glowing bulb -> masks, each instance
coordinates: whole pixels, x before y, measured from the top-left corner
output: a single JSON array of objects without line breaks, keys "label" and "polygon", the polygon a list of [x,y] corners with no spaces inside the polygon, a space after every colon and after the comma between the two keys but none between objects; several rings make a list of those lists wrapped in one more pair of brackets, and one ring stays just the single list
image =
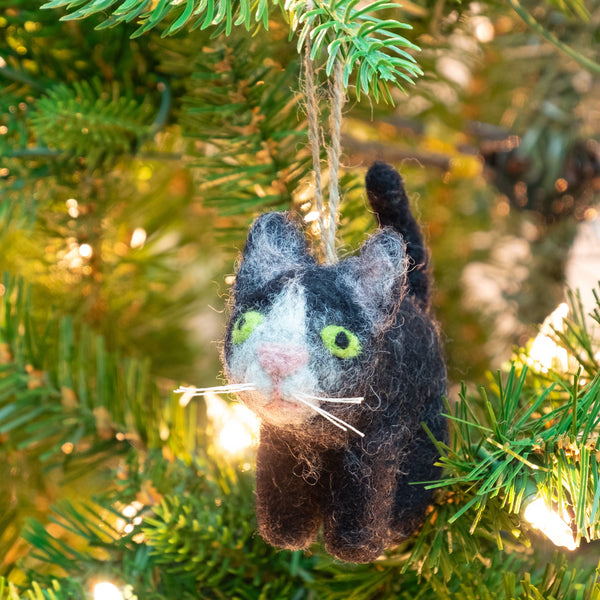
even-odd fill
[{"label": "glowing bulb", "polygon": [[93,251],[92,247],[88,244],[81,244],[79,247],[79,253],[82,258],[89,258],[93,255]]},{"label": "glowing bulb", "polygon": [[494,26],[488,18],[484,16],[479,16],[472,19],[472,24],[475,36],[480,42],[485,43],[490,42],[495,38],[495,33]]},{"label": "glowing bulb", "polygon": [[147,235],[146,231],[142,228],[137,227],[133,232],[130,243],[131,248],[142,248],[145,243]]},{"label": "glowing bulb", "polygon": [[94,600],[124,600],[123,596],[119,589],[113,584],[109,582],[102,582],[95,585],[94,590]]},{"label": "glowing bulb", "polygon": [[239,404],[230,405],[215,394],[209,393],[205,395],[208,415],[213,422],[218,433],[218,445],[229,454],[238,454],[251,447],[259,435],[260,424],[256,416],[247,408],[243,405]]},{"label": "glowing bulb", "polygon": [[79,215],[79,211],[77,199],[71,198],[66,201],[66,204],[69,216],[73,218],[77,218]]},{"label": "glowing bulb", "polygon": [[127,506],[122,510],[122,513],[125,517],[130,518],[134,517],[137,513],[137,508],[132,504],[131,504]]},{"label": "glowing bulb", "polygon": [[570,527],[557,513],[547,507],[545,501],[541,498],[537,498],[526,507],[524,514],[525,519],[535,528],[541,530],[556,546],[563,546],[570,550],[575,550],[577,545]]},{"label": "glowing bulb", "polygon": [[529,356],[534,366],[537,366],[544,374],[554,367],[557,367],[563,371],[567,371],[568,367],[568,354],[566,350],[557,344],[551,336],[555,335],[554,331],[561,331],[563,328],[563,321],[568,315],[569,309],[567,303],[561,303],[544,321],[539,333],[534,340],[529,352]]},{"label": "glowing bulb", "polygon": [[225,425],[221,431],[219,437],[219,442],[223,449],[232,454],[238,453],[251,446],[253,441],[252,435],[250,433],[243,423],[237,422],[230,422]]}]

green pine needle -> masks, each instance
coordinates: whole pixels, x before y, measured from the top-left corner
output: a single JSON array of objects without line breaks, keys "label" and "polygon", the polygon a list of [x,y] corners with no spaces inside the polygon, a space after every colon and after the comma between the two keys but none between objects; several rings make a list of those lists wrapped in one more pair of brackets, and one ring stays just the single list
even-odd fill
[{"label": "green pine needle", "polygon": [[40,98],[36,104],[36,112],[31,116],[33,128],[39,142],[66,155],[82,156],[93,166],[103,161],[113,160],[115,156],[131,152],[133,146],[139,139],[148,134],[153,114],[153,110],[150,104],[121,94],[116,87],[109,91],[104,89],[98,80],[91,82],[77,82],[71,86],[59,84],[49,89],[44,97]]}]

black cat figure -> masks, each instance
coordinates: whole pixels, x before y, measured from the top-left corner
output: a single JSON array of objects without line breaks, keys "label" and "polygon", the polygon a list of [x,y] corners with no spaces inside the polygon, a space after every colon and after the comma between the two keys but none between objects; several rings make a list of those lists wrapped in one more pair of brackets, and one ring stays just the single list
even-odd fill
[{"label": "black cat figure", "polygon": [[381,228],[365,242],[359,255],[328,266],[317,264],[308,252],[302,231],[283,213],[262,214],[251,227],[233,289],[231,314],[224,346],[224,363],[229,382],[240,385],[239,398],[261,418],[260,444],[258,448],[256,494],[258,526],[262,537],[274,546],[293,550],[305,548],[314,540],[322,524],[325,549],[340,560],[361,563],[374,561],[386,548],[412,535],[422,522],[432,494],[417,483],[438,478],[437,452],[422,426],[423,421],[438,440],[446,440],[446,420],[441,414],[446,385],[446,372],[438,328],[430,312],[430,283],[428,254],[398,173],[386,163],[376,162],[366,176],[366,191]]}]

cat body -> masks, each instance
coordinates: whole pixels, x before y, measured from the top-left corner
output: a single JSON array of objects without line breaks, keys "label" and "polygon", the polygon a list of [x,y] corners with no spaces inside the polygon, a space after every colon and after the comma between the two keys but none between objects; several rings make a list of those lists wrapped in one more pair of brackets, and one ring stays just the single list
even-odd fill
[{"label": "cat body", "polygon": [[232,309],[225,340],[224,359],[228,380],[251,387],[238,395],[262,420],[257,460],[257,516],[260,533],[270,544],[287,549],[305,549],[315,538],[322,525],[326,550],[344,562],[371,562],[388,546],[410,536],[422,522],[432,494],[421,485],[409,484],[438,478],[437,451],[420,423],[424,422],[438,440],[446,440],[446,424],[441,412],[447,377],[437,326],[430,313],[428,260],[420,231],[411,213],[399,174],[385,163],[374,163],[367,175],[367,192],[381,228],[365,242],[359,255],[332,265],[320,265],[309,255],[302,231],[283,213],[268,213],[258,218],[251,228],[234,284]]}]

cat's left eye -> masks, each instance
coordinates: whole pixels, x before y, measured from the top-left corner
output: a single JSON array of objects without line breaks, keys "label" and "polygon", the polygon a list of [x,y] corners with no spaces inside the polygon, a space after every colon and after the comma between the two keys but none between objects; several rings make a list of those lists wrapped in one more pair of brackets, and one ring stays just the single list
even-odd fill
[{"label": "cat's left eye", "polygon": [[243,313],[236,321],[232,330],[231,339],[233,344],[240,344],[246,341],[255,328],[263,322],[263,315],[257,311],[250,310]]},{"label": "cat's left eye", "polygon": [[326,348],[334,355],[340,358],[346,359],[353,358],[359,355],[361,351],[360,341],[356,335],[344,327],[335,325],[328,325],[321,332],[321,337]]}]

